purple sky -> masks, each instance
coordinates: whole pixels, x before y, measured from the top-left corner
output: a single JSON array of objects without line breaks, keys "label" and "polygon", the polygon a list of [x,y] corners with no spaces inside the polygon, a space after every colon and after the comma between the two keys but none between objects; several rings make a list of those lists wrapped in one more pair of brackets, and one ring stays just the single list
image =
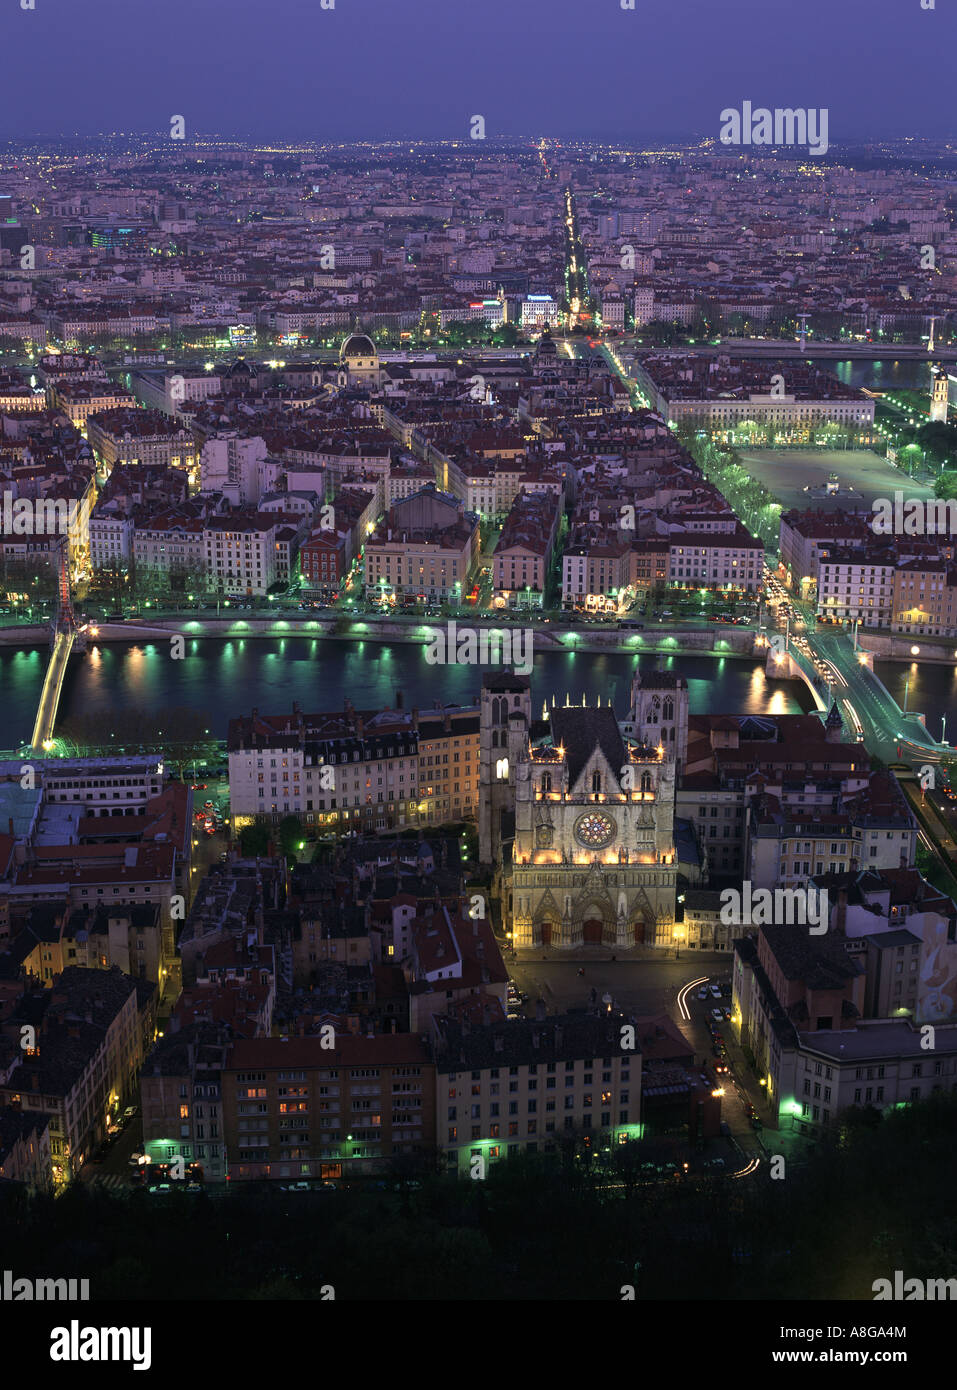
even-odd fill
[{"label": "purple sky", "polygon": [[465,137],[471,114],[485,115],[488,134],[618,137],[718,133],[720,109],[749,99],[756,105],[829,109],[830,142],[909,134],[944,137],[957,129],[953,98],[953,56],[957,42],[957,3],[943,0],[930,12],[916,0],[638,0],[634,12],[622,12],[619,0],[335,0],[335,10],[322,11],[319,0],[36,0],[32,12],[4,0],[0,136],[127,130],[168,132],[170,115],[183,114],[189,133],[341,139]]}]

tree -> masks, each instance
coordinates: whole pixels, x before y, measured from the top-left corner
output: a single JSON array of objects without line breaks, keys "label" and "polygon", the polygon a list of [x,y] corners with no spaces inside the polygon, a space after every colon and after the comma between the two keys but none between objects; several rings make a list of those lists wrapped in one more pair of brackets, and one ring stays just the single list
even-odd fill
[{"label": "tree", "polygon": [[946,500],[957,499],[957,471],[945,470],[939,474],[934,486],[935,497]]},{"label": "tree", "polygon": [[240,832],[240,844],[242,855],[246,857],[264,857],[268,854],[269,840],[269,831],[267,825],[260,820],[250,825],[244,826]]},{"label": "tree", "polygon": [[284,816],[279,825],[279,841],[282,852],[286,857],[291,856],[300,848],[303,837],[303,830],[302,823],[297,815]]}]

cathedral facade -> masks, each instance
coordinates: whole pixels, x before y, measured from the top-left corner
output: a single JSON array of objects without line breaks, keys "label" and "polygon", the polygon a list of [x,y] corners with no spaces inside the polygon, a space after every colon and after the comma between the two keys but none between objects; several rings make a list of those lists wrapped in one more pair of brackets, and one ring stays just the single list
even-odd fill
[{"label": "cathedral facade", "polygon": [[515,949],[539,952],[601,944],[622,953],[640,947],[673,945],[676,872],[674,817],[677,755],[685,750],[687,731],[687,688],[682,680],[659,673],[643,684],[636,676],[628,716],[620,723],[610,706],[567,706],[546,711],[545,719],[522,730],[511,708],[505,716],[510,728],[501,742],[510,744],[507,775],[498,786],[499,807],[514,804],[514,819],[506,808],[506,824],[514,827],[502,883],[505,915]]}]

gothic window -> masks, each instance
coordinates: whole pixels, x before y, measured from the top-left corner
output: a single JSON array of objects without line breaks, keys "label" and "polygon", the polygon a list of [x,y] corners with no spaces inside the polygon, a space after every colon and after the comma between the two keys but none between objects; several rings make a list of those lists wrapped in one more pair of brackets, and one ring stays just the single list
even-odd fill
[{"label": "gothic window", "polygon": [[541,777],[541,789],[542,793],[550,792],[552,788],[552,781],[550,772],[544,772]]},{"label": "gothic window", "polygon": [[663,712],[662,716],[664,721],[667,722],[673,721],[674,717],[674,705],[673,701],[670,697],[665,700],[663,707]]},{"label": "gothic window", "polygon": [[652,790],[652,781],[651,774],[646,771],[642,774],[641,781],[641,793],[650,793]]},{"label": "gothic window", "polygon": [[598,770],[592,773],[591,786],[592,793],[601,793],[601,774]]},{"label": "gothic window", "polygon": [[660,702],[656,697],[652,703],[648,716],[648,723],[656,726],[659,722],[660,710]]}]

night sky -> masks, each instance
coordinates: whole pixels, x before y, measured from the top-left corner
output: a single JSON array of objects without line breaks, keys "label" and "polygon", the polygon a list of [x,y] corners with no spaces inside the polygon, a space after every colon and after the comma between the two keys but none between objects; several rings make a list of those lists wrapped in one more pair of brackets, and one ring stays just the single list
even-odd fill
[{"label": "night sky", "polygon": [[943,0],[930,12],[914,0],[636,0],[635,12],[622,12],[619,0],[335,0],[335,10],[323,11],[318,0],[34,0],[35,10],[22,11],[17,0],[3,0],[0,137],[126,130],[168,132],[170,115],[184,114],[188,134],[313,139],[462,138],[472,114],[485,115],[488,136],[550,135],[632,139],[718,134],[720,109],[749,99],[756,105],[829,109],[831,142],[903,135],[946,136],[957,130],[953,91],[957,4]]}]

